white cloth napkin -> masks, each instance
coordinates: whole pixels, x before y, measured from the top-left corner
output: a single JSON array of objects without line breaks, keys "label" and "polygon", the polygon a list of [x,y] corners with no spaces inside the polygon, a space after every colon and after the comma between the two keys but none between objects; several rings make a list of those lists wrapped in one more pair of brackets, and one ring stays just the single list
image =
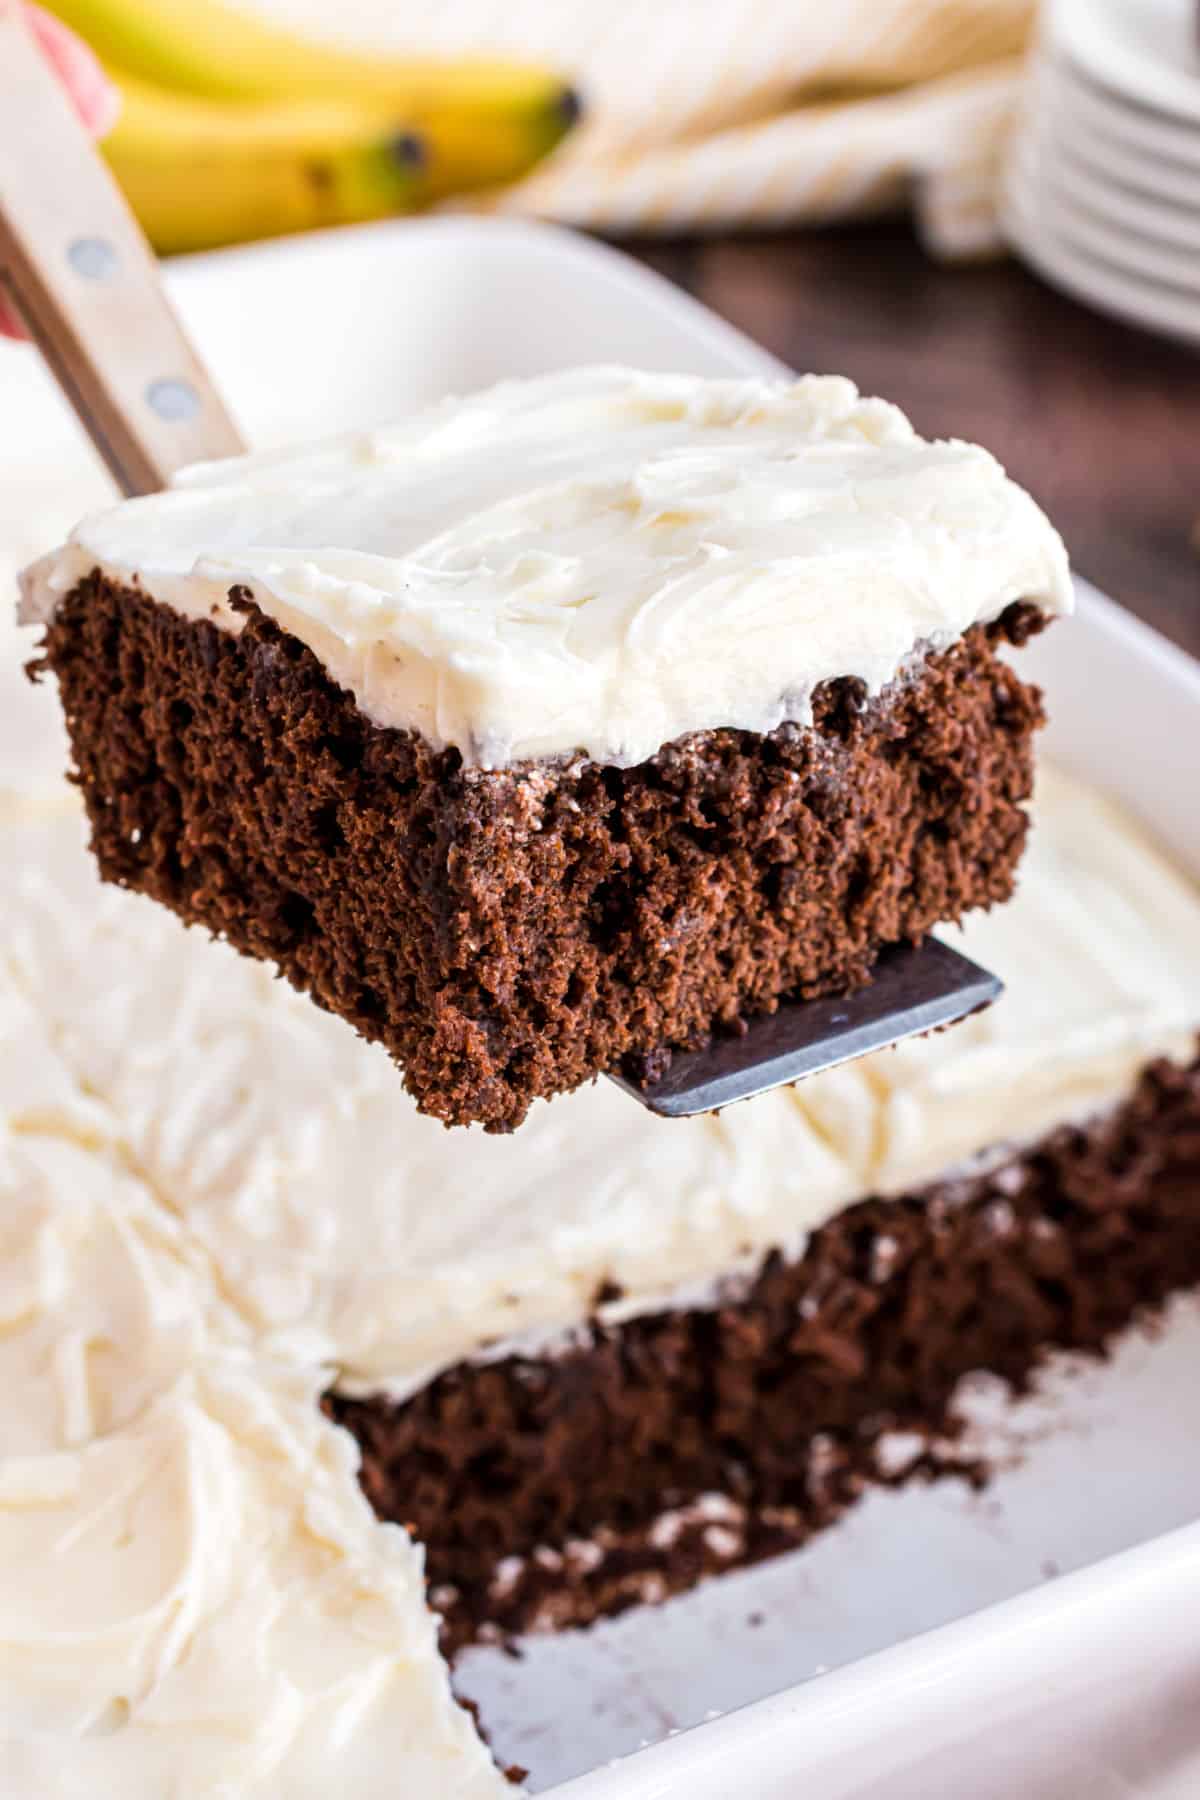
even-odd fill
[{"label": "white cloth napkin", "polygon": [[987,254],[999,247],[995,202],[996,179],[1036,0],[403,0],[338,0],[241,0],[295,24],[422,52],[506,54],[545,60],[578,84],[589,106],[585,123],[544,166],[492,204],[605,231],[659,233],[830,220],[912,205],[929,248],[947,258]]}]

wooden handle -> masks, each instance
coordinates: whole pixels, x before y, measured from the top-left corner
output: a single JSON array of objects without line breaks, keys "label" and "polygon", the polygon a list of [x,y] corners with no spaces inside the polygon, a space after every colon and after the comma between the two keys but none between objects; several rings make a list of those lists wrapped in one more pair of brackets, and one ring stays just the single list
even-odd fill
[{"label": "wooden handle", "polygon": [[14,0],[0,0],[0,274],[12,290],[17,306],[82,424],[126,494],[145,494],[162,488],[182,464],[237,454],[244,446],[166,297],[156,261],[129,208],[29,31]]}]

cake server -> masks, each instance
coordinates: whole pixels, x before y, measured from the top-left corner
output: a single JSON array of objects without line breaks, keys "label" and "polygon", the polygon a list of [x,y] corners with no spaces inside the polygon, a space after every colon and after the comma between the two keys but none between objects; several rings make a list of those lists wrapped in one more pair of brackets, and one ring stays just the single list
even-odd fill
[{"label": "cake server", "polygon": [[155,492],[184,464],[236,454],[243,449],[238,432],[177,319],[160,282],[156,260],[128,206],[28,31],[15,0],[0,0],[0,276],[80,421],[125,495]]},{"label": "cake server", "polygon": [[[130,496],[159,491],[184,464],[238,454],[243,448],[238,431],[165,295],[154,253],[26,28],[14,0],[0,0],[0,273],[73,409],[123,491]],[[647,1085],[614,1073],[618,1086],[655,1112],[672,1118],[713,1110],[921,1033],[948,1025],[988,1004],[1002,989],[996,977],[931,938],[919,947],[897,947],[884,954],[869,985],[846,997],[783,1003],[775,1014],[752,1021],[741,1036],[717,1038],[704,1050],[675,1053],[661,1078]]]},{"label": "cake server", "polygon": [[702,1050],[674,1053],[662,1077],[644,1084],[618,1073],[610,1079],[660,1116],[678,1118],[714,1110],[953,1023],[989,1005],[1004,990],[1000,979],[932,936],[918,946],[896,946],[883,951],[870,984],[846,996],[781,1002],[776,1013],[750,1020],[741,1035],[718,1038]]}]

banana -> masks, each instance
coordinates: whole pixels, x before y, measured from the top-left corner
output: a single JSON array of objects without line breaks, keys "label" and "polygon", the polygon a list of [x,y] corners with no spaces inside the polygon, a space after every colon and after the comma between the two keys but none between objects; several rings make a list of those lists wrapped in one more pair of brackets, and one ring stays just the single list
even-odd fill
[{"label": "banana", "polygon": [[[104,61],[147,82],[201,96],[245,101],[309,97],[377,102],[422,130],[441,122],[448,142],[447,162],[474,186],[481,180],[510,179],[556,143],[580,114],[579,98],[558,77],[538,66],[489,58],[443,60],[361,52],[297,37],[220,0],[48,0],[50,9],[88,41]],[[481,150],[473,156],[467,147],[471,130],[480,132]],[[495,121],[496,136],[487,139],[486,121]]]},{"label": "banana", "polygon": [[573,90],[563,88],[554,105],[534,112],[505,114],[448,107],[413,107],[407,116],[424,141],[427,155],[425,190],[430,200],[488,187],[506,185],[520,179],[561,141],[581,110]]},{"label": "banana", "polygon": [[254,107],[167,93],[117,72],[123,102],[118,120],[101,148],[154,247],[162,253],[196,250],[310,228],[373,219],[412,209],[424,199],[421,141],[354,106],[323,99],[301,100]]}]

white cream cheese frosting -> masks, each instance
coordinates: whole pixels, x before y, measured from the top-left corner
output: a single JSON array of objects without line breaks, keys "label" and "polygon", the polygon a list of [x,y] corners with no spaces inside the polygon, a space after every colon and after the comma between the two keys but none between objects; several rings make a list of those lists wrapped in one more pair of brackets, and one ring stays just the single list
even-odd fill
[{"label": "white cream cheese frosting", "polygon": [[409,1392],[442,1367],[524,1334],[553,1334],[582,1324],[606,1282],[623,1290],[606,1318],[648,1310],[754,1266],[770,1247],[798,1253],[809,1231],[864,1194],[900,1194],[996,1146],[1015,1151],[1064,1121],[1085,1118],[1117,1103],[1152,1055],[1191,1056],[1200,1019],[1200,896],[1112,805],[1065,777],[1044,771],[1017,899],[968,923],[961,942],[1009,983],[998,1005],[959,1026],[705,1119],[660,1122],[603,1082],[536,1110],[512,1138],[445,1130],[415,1112],[386,1057],[252,963],[184,928],[154,903],[98,884],[72,816],[23,821],[6,839],[15,852],[0,883],[0,990],[38,1019],[54,1049],[57,1083],[88,1098],[95,1134],[178,1218],[253,1340],[270,1354],[335,1365],[345,1387]]},{"label": "white cream cheese frosting", "polygon": [[398,1527],[377,1523],[357,1484],[355,1446],[319,1412],[320,1372],[212,1352],[198,1359],[129,1423],[76,1447],[7,1455],[0,1463],[0,1792],[21,1800],[326,1800],[341,1794],[379,1800],[407,1793],[425,1800],[496,1800],[512,1793],[453,1696],[424,1594],[422,1553]]},{"label": "white cream cheese frosting", "polygon": [[482,767],[580,753],[604,763],[635,764],[684,733],[726,725],[764,732],[786,719],[807,723],[813,689],[829,677],[857,676],[876,694],[925,650],[942,648],[1021,598],[1052,614],[1070,611],[1072,596],[1063,543],[1037,506],[981,447],[920,439],[902,412],[838,377],[736,381],[595,367],[510,383],[435,407],[393,428],[303,448],[186,469],[170,491],[89,515],[61,549],[27,571],[24,617],[42,618],[93,567],[181,611],[236,631],[244,621],[227,597],[236,584],[309,648],[375,724],[413,729]]},{"label": "white cream cheese frosting", "polygon": [[[390,1800],[400,1785],[428,1800],[478,1800],[512,1794],[451,1692],[425,1593],[422,1551],[397,1527],[378,1524],[358,1488],[356,1447],[318,1409],[330,1372],[314,1362],[275,1363],[263,1354],[194,1232],[136,1165],[107,1106],[60,1054],[70,1034],[10,978],[23,946],[16,933],[0,979],[0,1792],[14,1800],[244,1800],[354,1793],[368,1800]],[[3,834],[5,851],[30,849],[20,829]]]},{"label": "white cream cheese frosting", "polygon": [[65,1119],[31,1130],[6,1117],[0,1120],[0,1449],[7,1457],[78,1447],[127,1423],[190,1368],[214,1334],[230,1345],[248,1337],[236,1309],[224,1305],[205,1258],[178,1218],[94,1138],[72,1135]]},{"label": "white cream cheese frosting", "polygon": [[[55,683],[33,684],[24,678],[22,666],[37,654],[40,629],[20,625],[6,596],[16,593],[22,566],[66,527],[61,504],[65,500],[67,521],[97,499],[93,487],[85,480],[41,468],[29,479],[26,471],[6,466],[0,503],[0,593],[6,597],[0,605],[0,821],[18,811],[36,811],[44,801],[61,796],[71,758]],[[5,385],[11,374],[9,347],[0,342],[0,392],[9,400]],[[47,490],[61,503],[59,507],[47,499]]]}]

